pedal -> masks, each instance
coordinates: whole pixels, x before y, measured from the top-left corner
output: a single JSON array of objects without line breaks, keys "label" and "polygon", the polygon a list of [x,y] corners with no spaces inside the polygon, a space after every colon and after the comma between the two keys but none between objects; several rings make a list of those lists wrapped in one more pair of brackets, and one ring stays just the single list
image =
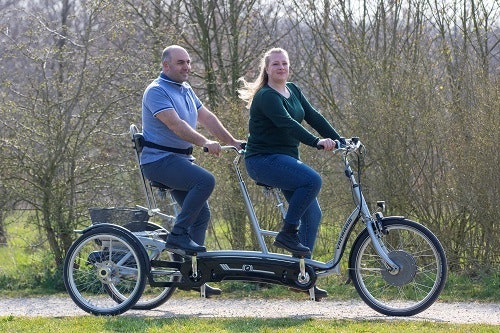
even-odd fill
[{"label": "pedal", "polygon": [[165,247],[165,250],[174,254],[181,255],[179,256],[185,257],[189,257],[196,256],[197,254],[197,252],[188,251],[181,249],[177,248],[173,248]]},{"label": "pedal", "polygon": [[151,267],[155,267],[155,268],[159,267],[168,268],[174,268],[180,270],[181,268],[182,262],[178,261],[174,261],[158,260],[151,260],[150,263],[151,263]]}]

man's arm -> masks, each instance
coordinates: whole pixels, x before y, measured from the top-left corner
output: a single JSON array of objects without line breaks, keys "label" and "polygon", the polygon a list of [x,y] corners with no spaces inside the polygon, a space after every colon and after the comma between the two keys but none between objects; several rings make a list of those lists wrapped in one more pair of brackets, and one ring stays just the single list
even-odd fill
[{"label": "man's arm", "polygon": [[243,141],[236,140],[222,124],[215,114],[210,111],[203,105],[198,111],[198,121],[212,134],[218,138],[218,139],[226,144],[234,146],[238,148]]},{"label": "man's arm", "polygon": [[174,109],[168,109],[160,112],[156,114],[157,119],[161,121],[171,130],[178,136],[182,139],[186,141],[190,142],[198,146],[204,146],[209,140],[204,136],[191,127],[191,126],[179,117],[177,113]]}]

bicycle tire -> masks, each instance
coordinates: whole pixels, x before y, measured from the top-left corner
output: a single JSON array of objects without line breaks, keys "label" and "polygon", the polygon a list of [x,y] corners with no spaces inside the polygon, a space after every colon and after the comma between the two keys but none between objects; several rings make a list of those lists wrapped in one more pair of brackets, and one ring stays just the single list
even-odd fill
[{"label": "bicycle tire", "polygon": [[[171,298],[177,287],[152,287],[147,282],[141,297],[131,308],[135,310],[150,310],[158,307],[162,305]],[[132,232],[140,232],[144,231],[151,232],[157,232],[162,237],[167,234],[167,230],[159,225],[149,222],[143,223],[134,222],[124,225],[124,227]],[[154,252],[150,249],[146,249],[150,260],[156,260],[160,259],[160,254],[152,256]],[[172,261],[177,258],[172,253],[164,251],[163,254],[167,255],[166,260]],[[174,277],[169,281],[178,281],[179,277]]]},{"label": "bicycle tire", "polygon": [[[96,315],[118,315],[127,311],[139,300],[145,287],[149,265],[147,255],[137,239],[133,234],[124,228],[108,224],[102,224],[87,229],[70,247],[65,258],[63,270],[63,278],[66,289],[74,303],[84,311]],[[110,292],[121,297],[121,301],[117,302],[110,296]]]},{"label": "bicycle tire", "polygon": [[381,239],[389,251],[389,257],[401,268],[397,274],[391,274],[387,269],[382,260],[371,245],[372,241],[366,228],[360,233],[353,244],[349,259],[349,274],[358,293],[365,303],[375,310],[383,314],[391,316],[411,316],[422,312],[435,302],[445,285],[447,274],[447,262],[444,249],[438,239],[429,229],[418,223],[407,219],[397,218],[386,218],[382,222],[388,233]]}]

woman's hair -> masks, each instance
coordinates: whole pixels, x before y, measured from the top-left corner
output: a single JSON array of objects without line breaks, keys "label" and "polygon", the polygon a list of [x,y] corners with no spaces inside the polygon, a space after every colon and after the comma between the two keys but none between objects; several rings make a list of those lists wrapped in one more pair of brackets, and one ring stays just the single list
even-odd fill
[{"label": "woman's hair", "polygon": [[254,82],[250,82],[246,81],[243,77],[238,80],[244,86],[238,90],[239,97],[247,103],[246,107],[250,108],[251,103],[254,96],[257,91],[261,88],[268,83],[268,77],[266,69],[269,64],[270,55],[274,53],[283,53],[288,59],[288,55],[287,51],[281,48],[272,48],[264,54],[261,60],[260,66],[260,70],[259,74],[257,78]]}]

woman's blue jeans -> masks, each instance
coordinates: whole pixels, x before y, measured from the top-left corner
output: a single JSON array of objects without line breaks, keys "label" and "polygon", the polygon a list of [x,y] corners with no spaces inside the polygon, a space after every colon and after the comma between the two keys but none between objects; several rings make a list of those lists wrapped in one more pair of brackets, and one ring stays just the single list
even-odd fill
[{"label": "woman's blue jeans", "polygon": [[147,179],[163,184],[172,189],[172,194],[174,198],[181,207],[181,210],[176,219],[172,232],[178,234],[188,233],[192,240],[200,245],[204,245],[207,227],[210,220],[210,210],[207,201],[215,186],[215,178],[210,172],[199,166],[186,157],[175,154],[171,154],[157,161],[150,163],[141,166],[144,174]]},{"label": "woman's blue jeans", "polygon": [[299,229],[299,241],[305,246],[309,247],[312,253],[322,215],[322,214],[317,198],[319,192],[322,184],[321,176],[313,169],[299,160],[287,155],[279,154],[262,154],[245,158],[247,172],[252,179],[258,182],[281,189],[288,203],[288,208],[284,222],[296,225],[300,224]]}]

